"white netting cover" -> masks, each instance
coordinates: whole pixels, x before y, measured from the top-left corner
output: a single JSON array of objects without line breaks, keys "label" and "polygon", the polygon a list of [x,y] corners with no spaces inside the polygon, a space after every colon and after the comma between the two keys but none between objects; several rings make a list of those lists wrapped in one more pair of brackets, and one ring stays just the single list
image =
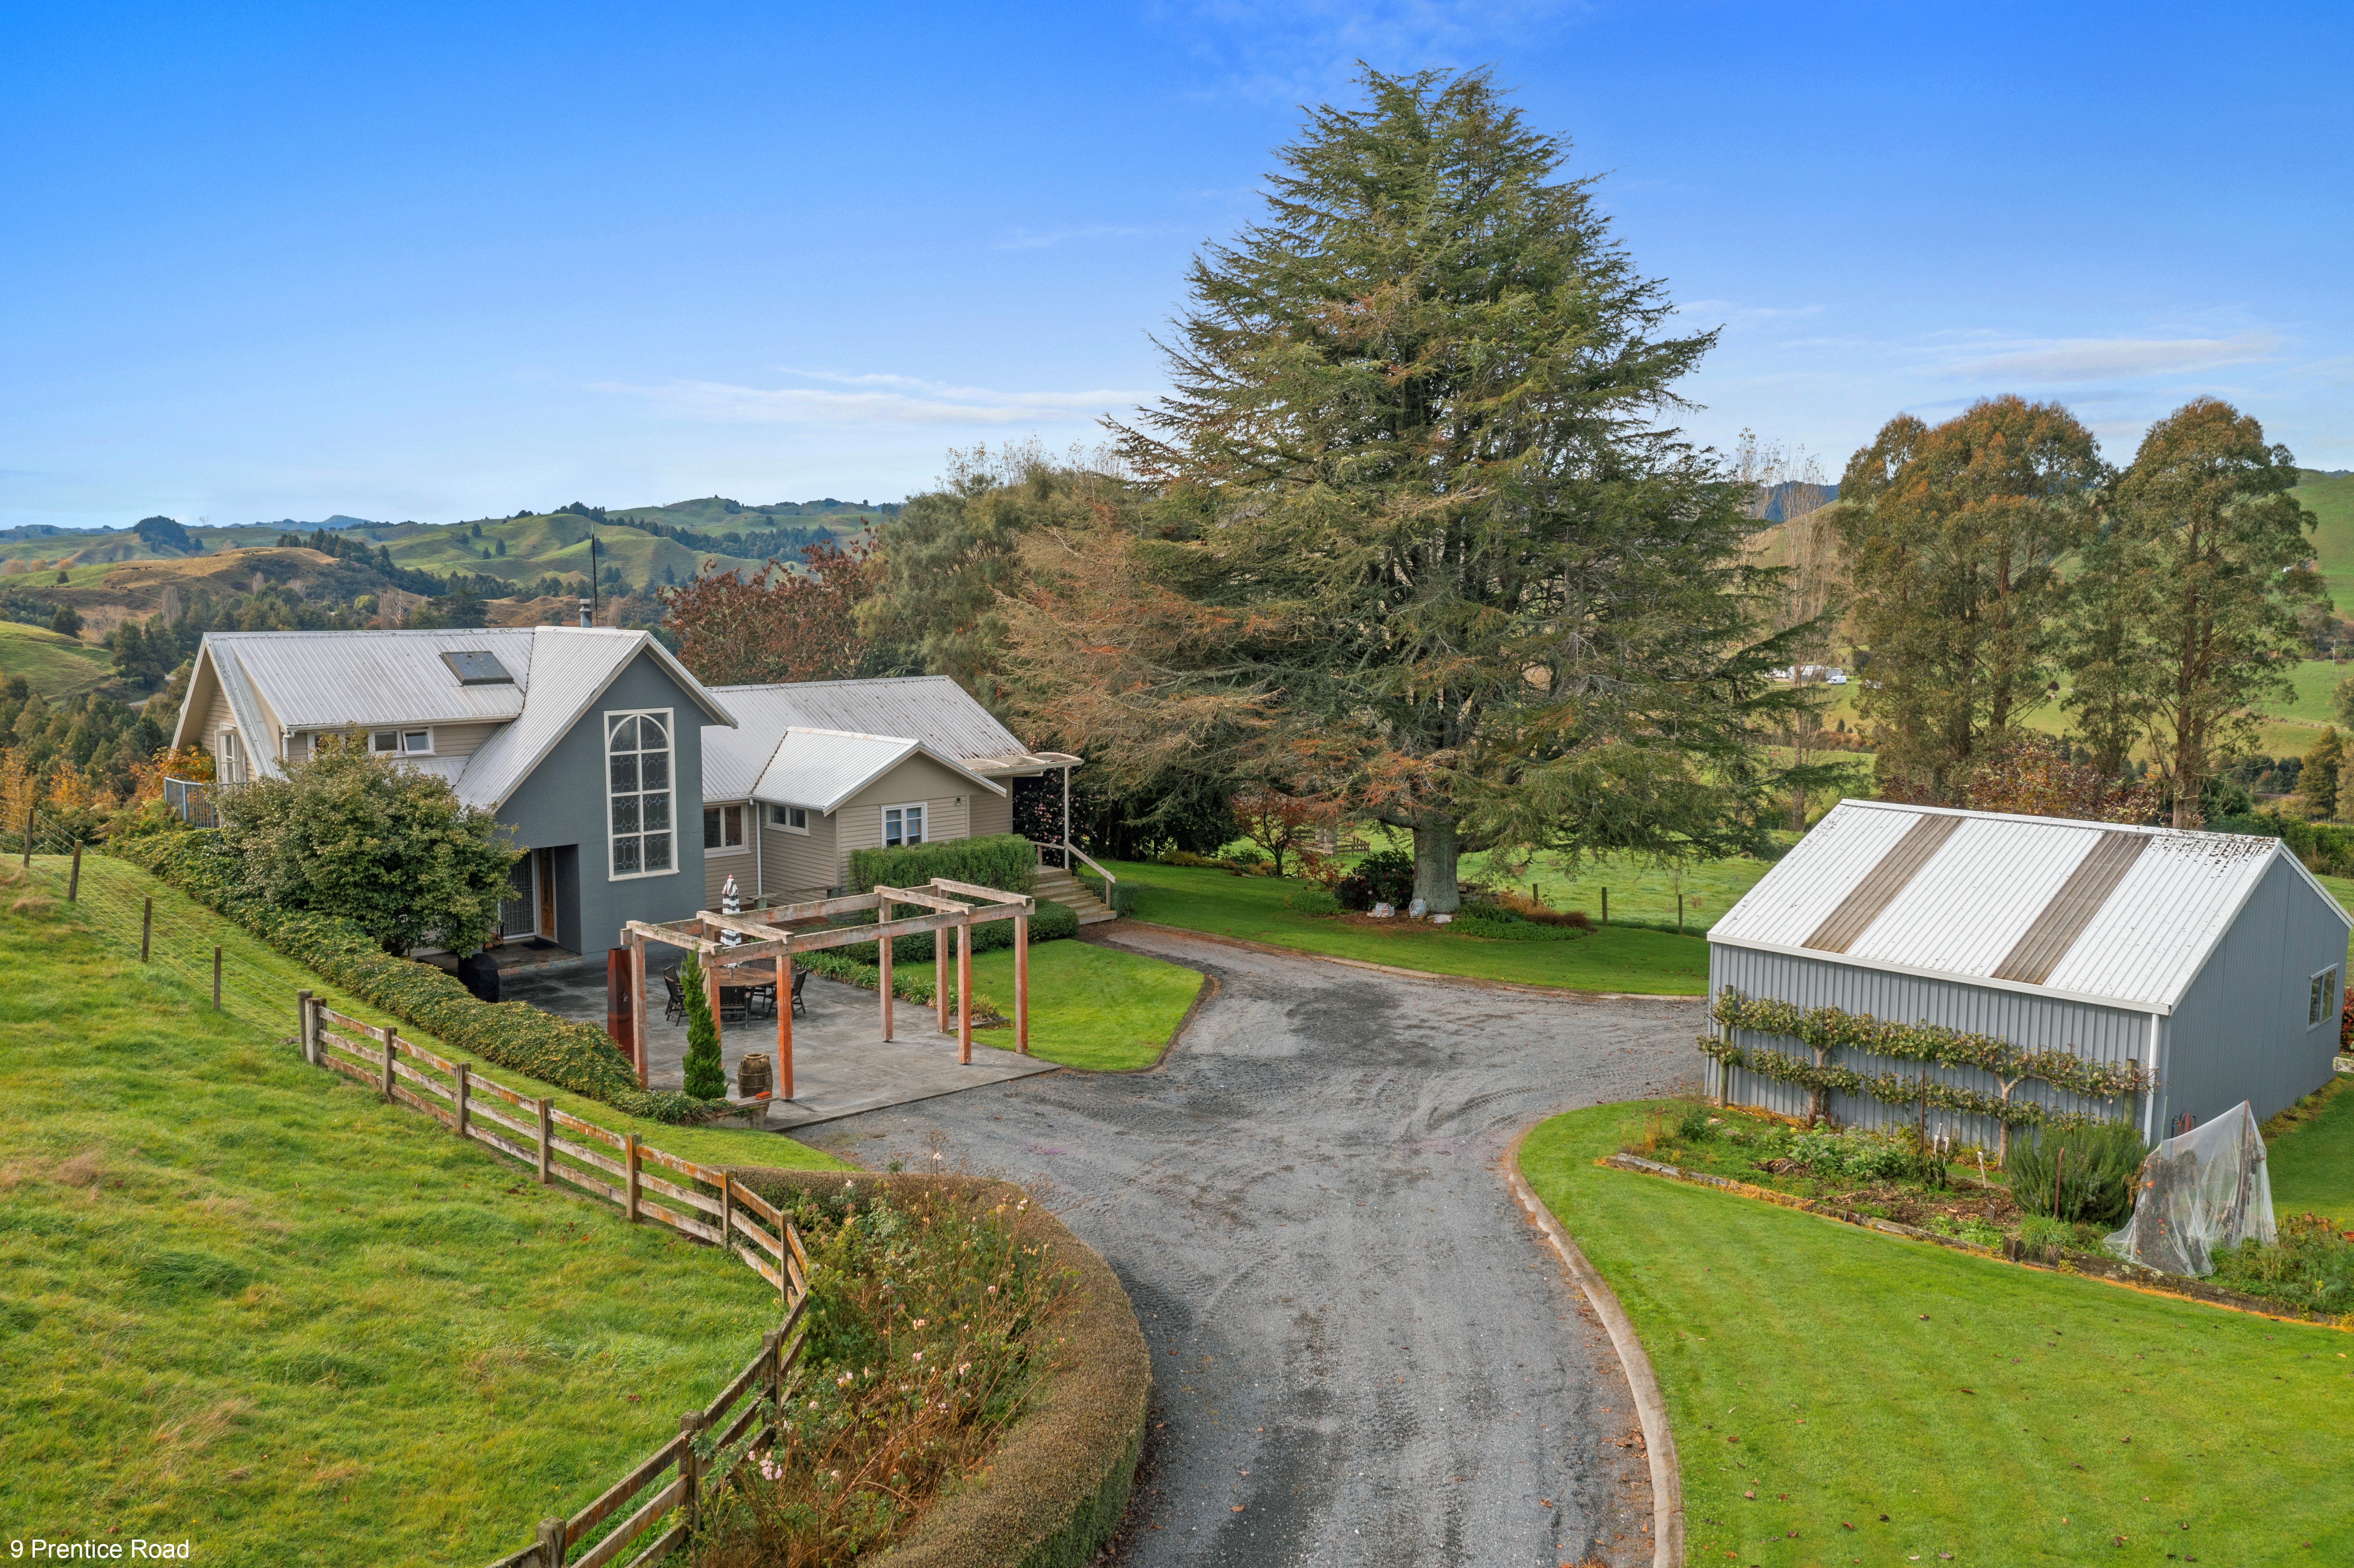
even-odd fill
[{"label": "white netting cover", "polygon": [[2177,1275],[2203,1276],[2212,1271],[2211,1255],[2252,1236],[2269,1245],[2275,1234],[2264,1140],[2249,1103],[2243,1102],[2219,1118],[2160,1143],[2146,1159],[2137,1176],[2135,1207],[2125,1227],[2105,1239],[2110,1251],[2152,1268]]}]

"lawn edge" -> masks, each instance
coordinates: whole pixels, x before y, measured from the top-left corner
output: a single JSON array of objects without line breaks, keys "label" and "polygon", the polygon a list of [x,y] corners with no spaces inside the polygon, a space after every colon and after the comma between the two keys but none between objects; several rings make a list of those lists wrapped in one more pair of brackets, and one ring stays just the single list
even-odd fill
[{"label": "lawn edge", "polygon": [[1500,1165],[1509,1187],[1547,1238],[1573,1280],[1602,1320],[1625,1372],[1644,1435],[1653,1495],[1654,1568],[1685,1568],[1684,1507],[1676,1447],[1657,1379],[1638,1335],[1612,1290],[1529,1183],[1520,1168],[1520,1150],[1528,1135],[1551,1118],[1547,1116],[1521,1129],[1507,1148]]},{"label": "lawn edge", "polygon": [[1312,949],[1266,943],[1185,927],[1140,920],[1128,917],[1134,927],[1174,934],[1264,953],[1304,958],[1401,978],[1459,984],[1476,988],[1585,1001],[1706,1001],[1706,992],[1632,992],[1599,991],[1493,980],[1381,964],[1320,953]]},{"label": "lawn edge", "polygon": [[1194,996],[1151,1063],[1130,1068],[1066,1069],[1109,1075],[1141,1075],[1159,1071],[1191,1027],[1200,1012],[1224,989],[1214,974],[1169,959],[1166,955],[1153,953],[1111,940],[1108,934],[1091,936],[1083,929],[1077,939],[1094,946],[1104,947],[1174,964],[1179,968],[1193,969],[1202,980]]},{"label": "lawn edge", "polygon": [[[1966,1255],[2039,1272],[2076,1277],[2167,1299],[2196,1304],[2291,1325],[2354,1333],[2354,1327],[2262,1298],[2190,1281],[2200,1292],[2163,1284],[2168,1276],[2148,1280],[2036,1260],[1913,1226],[1723,1177],[1655,1161],[1621,1151],[1595,1160],[1596,1165],[1643,1176],[1712,1188],[1736,1198],[1755,1201],[1907,1241],[1931,1244]],[[2117,1264],[2096,1255],[2052,1250],[2062,1262],[2077,1258],[2102,1265]]]}]

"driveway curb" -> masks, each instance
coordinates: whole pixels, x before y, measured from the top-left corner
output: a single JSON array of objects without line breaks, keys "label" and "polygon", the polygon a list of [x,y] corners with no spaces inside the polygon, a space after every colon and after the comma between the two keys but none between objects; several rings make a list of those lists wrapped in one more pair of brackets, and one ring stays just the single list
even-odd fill
[{"label": "driveway curb", "polygon": [[1655,1374],[1634,1327],[1613,1293],[1527,1181],[1520,1170],[1519,1151],[1532,1125],[1515,1137],[1504,1155],[1502,1169],[1514,1195],[1546,1235],[1575,1282],[1601,1319],[1625,1371],[1644,1436],[1654,1501],[1654,1568],[1685,1568],[1684,1510],[1676,1450]]},{"label": "driveway curb", "polygon": [[1581,1001],[1617,1001],[1706,1002],[1706,993],[1635,993],[1604,992],[1498,980],[1396,967],[1172,926],[1139,920],[1127,916],[1130,928],[1152,930],[1273,955],[1308,959],[1404,979],[1457,984],[1475,988]]}]

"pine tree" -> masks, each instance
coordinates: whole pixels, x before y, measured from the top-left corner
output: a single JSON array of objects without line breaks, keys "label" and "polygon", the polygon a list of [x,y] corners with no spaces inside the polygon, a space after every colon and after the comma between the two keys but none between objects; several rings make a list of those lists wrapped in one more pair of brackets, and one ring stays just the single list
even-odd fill
[{"label": "pine tree", "polygon": [[684,1060],[684,1091],[691,1097],[703,1099],[724,1099],[727,1087],[717,1023],[713,1014],[705,987],[705,973],[695,955],[690,953],[681,965],[679,980],[687,1019],[688,1045]]},{"label": "pine tree", "polygon": [[1064,663],[1044,634],[1023,636],[1024,677],[1054,685],[1041,711],[1112,767],[1161,767],[1173,747],[1229,758],[1414,835],[1416,894],[1435,912],[1458,906],[1458,855],[1485,846],[1676,851],[1747,842],[1762,771],[1754,732],[1791,691],[1768,689],[1769,649],[1755,641],[1762,582],[1741,564],[1747,498],[1715,462],[1659,420],[1714,336],[1669,334],[1670,300],[1617,246],[1587,179],[1561,178],[1567,144],[1532,129],[1484,72],[1387,75],[1366,69],[1364,109],[1317,108],[1271,180],[1267,219],[1194,260],[1189,310],[1167,352],[1176,392],[1123,437],[1126,461],[1161,493],[1119,559],[1107,525],[1081,546],[1042,541],[1040,593],[1109,593],[1100,603],[1058,602],[1097,668]]},{"label": "pine tree", "polygon": [[2310,820],[2327,820],[2336,813],[2341,790],[2344,748],[2339,732],[2334,726],[2326,728],[2321,737],[2303,757],[2296,791]]}]

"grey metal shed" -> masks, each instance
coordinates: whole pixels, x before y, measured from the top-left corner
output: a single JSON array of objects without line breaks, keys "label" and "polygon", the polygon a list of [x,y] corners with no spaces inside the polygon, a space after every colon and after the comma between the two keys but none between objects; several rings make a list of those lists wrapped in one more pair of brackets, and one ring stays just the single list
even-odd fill
[{"label": "grey metal shed", "polygon": [[[2218,1116],[2243,1099],[2264,1118],[2329,1081],[2338,1038],[2340,993],[2354,919],[2276,840],[1849,800],[1838,806],[1717,923],[1709,935],[1711,1000],[1731,988],[1745,996],[1996,1036],[2019,1048],[2060,1050],[2097,1062],[2138,1064],[2156,1082],[2133,1106],[2073,1096],[2036,1080],[2020,1084],[2012,1097],[2112,1118],[2130,1114],[2151,1140]],[[1783,1115],[1805,1114],[1807,1087],[1709,1060],[1709,1093]],[[1840,1063],[1870,1075],[1890,1071],[1984,1092],[1997,1086],[1987,1071],[1852,1053]],[[1832,1093],[1829,1113],[1844,1125],[1914,1125],[1916,1110],[1862,1094]],[[1930,1108],[1930,1128],[1993,1147],[1998,1127],[1991,1116]],[[1788,1039],[1741,1032],[1733,1043],[1793,1051]]]}]

